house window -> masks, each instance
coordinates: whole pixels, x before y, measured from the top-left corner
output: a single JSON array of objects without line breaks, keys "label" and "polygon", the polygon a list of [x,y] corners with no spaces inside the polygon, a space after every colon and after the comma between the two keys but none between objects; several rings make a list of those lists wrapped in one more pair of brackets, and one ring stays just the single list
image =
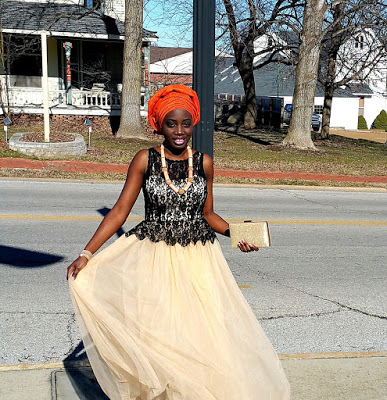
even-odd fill
[{"label": "house window", "polygon": [[364,47],[364,36],[362,35],[360,35],[355,38],[355,48],[358,49],[362,50]]},{"label": "house window", "polygon": [[322,115],[323,111],[323,105],[314,105],[314,113]]},{"label": "house window", "polygon": [[40,87],[41,85],[42,66],[41,57],[41,44],[40,37],[36,36],[24,36],[4,35],[5,59],[5,64],[7,68],[7,74],[15,76],[12,80],[12,86],[35,87]]},{"label": "house window", "polygon": [[364,97],[359,97],[359,106],[358,115],[360,116],[364,116]]},{"label": "house window", "polygon": [[96,9],[100,9],[102,6],[103,1],[101,0],[85,0],[84,3],[84,4],[87,9],[91,9],[95,8]]}]

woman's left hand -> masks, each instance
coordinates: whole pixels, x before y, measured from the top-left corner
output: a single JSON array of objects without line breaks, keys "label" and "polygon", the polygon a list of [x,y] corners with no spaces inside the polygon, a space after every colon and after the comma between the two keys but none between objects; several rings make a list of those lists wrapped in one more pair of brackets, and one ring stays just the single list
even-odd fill
[{"label": "woman's left hand", "polygon": [[254,245],[250,244],[248,244],[245,240],[241,240],[238,244],[238,248],[243,252],[259,251],[258,250],[260,249]]}]

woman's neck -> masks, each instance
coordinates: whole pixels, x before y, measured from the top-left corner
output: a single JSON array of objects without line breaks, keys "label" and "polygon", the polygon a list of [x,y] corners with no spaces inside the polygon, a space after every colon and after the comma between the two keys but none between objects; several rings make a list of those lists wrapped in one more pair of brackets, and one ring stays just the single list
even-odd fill
[{"label": "woman's neck", "polygon": [[187,146],[181,149],[178,149],[168,146],[164,141],[163,145],[165,150],[165,154],[166,156],[170,155],[174,157],[182,159],[188,157],[185,157],[185,154],[187,150]]}]

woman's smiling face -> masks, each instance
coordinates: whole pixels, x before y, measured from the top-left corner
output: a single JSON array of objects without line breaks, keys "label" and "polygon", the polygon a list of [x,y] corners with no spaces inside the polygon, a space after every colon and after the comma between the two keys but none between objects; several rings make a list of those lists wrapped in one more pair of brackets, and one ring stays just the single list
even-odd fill
[{"label": "woman's smiling face", "polygon": [[191,114],[187,111],[183,109],[177,109],[171,111],[165,115],[164,119],[161,126],[162,133],[165,139],[164,141],[164,145],[173,152],[173,150],[178,151],[183,151],[186,147],[192,135],[193,129],[192,118]]}]

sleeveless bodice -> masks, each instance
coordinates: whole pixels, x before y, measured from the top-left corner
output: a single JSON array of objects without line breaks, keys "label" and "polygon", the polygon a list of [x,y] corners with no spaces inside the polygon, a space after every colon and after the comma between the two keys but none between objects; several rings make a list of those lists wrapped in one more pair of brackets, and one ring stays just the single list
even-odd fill
[{"label": "sleeveless bodice", "polygon": [[[205,244],[207,240],[214,242],[216,235],[205,219],[203,209],[207,196],[206,178],[203,167],[203,154],[197,151],[193,155],[193,164],[194,172],[193,183],[185,193],[181,194],[176,193],[166,184],[164,176],[161,170],[161,155],[152,147],[148,152],[148,164],[142,187],[145,201],[145,220],[125,234],[128,236],[134,234],[141,240],[147,237],[154,242],[164,241],[171,246],[177,243],[183,246],[200,241]],[[173,183],[179,188],[183,188],[187,182],[188,172],[188,160],[174,160],[166,159],[169,176]]]}]

